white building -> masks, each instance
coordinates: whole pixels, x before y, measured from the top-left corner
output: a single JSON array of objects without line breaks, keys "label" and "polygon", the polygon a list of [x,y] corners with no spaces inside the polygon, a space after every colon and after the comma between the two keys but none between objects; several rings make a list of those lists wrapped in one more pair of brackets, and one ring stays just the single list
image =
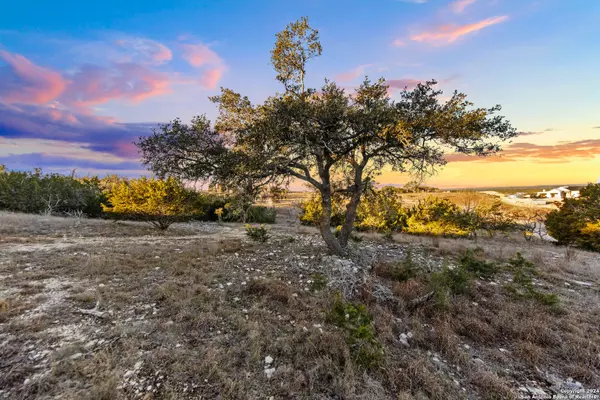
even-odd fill
[{"label": "white building", "polygon": [[564,186],[549,190],[545,190],[537,193],[537,197],[546,198],[551,199],[562,200],[566,198],[577,198],[581,195],[579,190],[573,190],[565,186]]}]

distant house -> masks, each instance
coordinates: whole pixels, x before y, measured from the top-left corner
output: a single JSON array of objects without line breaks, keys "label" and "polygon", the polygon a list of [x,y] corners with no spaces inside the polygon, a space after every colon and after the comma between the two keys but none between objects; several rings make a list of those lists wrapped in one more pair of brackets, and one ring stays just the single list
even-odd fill
[{"label": "distant house", "polygon": [[563,186],[553,189],[549,190],[545,190],[536,193],[536,197],[541,198],[545,198],[558,200],[562,200],[568,198],[577,198],[580,196],[580,192],[578,188],[572,188]]}]

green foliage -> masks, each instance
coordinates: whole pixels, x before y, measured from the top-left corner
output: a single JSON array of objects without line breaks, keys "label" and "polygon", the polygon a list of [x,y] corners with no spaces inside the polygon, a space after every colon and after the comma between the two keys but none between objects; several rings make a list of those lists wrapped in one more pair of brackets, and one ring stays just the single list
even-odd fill
[{"label": "green foliage", "polygon": [[[302,224],[318,226],[322,217],[322,202],[320,193],[314,192],[306,201],[302,202],[299,217]],[[331,226],[341,226],[345,220],[345,212],[344,214],[345,202],[341,196],[334,196],[332,203],[331,222]]]},{"label": "green foliage", "polygon": [[359,365],[367,369],[375,367],[382,361],[383,355],[383,350],[381,345],[377,340],[372,325],[372,319],[368,312],[365,304],[354,304],[345,302],[340,293],[336,293],[332,307],[328,315],[328,320],[345,331],[347,343],[350,347],[354,361]]},{"label": "green foliage", "polygon": [[557,295],[552,293],[544,293],[537,290],[533,282],[533,277],[538,275],[535,265],[531,262],[522,257],[521,253],[517,253],[515,257],[511,258],[508,263],[508,270],[513,273],[513,282],[505,286],[506,289],[518,297],[532,299],[557,311],[560,304],[560,301]]},{"label": "green foliage", "polygon": [[311,276],[311,280],[312,280],[310,289],[314,292],[317,291],[321,290],[327,287],[328,281],[327,276],[321,273],[316,273]]},{"label": "green foliage", "polygon": [[546,221],[546,226],[550,235],[557,240],[559,244],[575,246],[584,249],[595,251],[600,251],[600,184],[590,184],[581,190],[579,198],[565,199],[559,210],[555,210],[548,215]]},{"label": "green foliage", "polygon": [[246,230],[246,235],[251,239],[258,242],[267,242],[270,237],[269,230],[262,225],[257,227],[246,224],[245,226]]},{"label": "green foliage", "polygon": [[437,197],[430,196],[420,202],[410,210],[410,215],[408,218],[405,232],[413,234],[418,234],[442,236],[450,236],[454,237],[467,236],[472,232],[468,224],[465,224],[463,219],[457,217],[461,212],[460,207],[451,201]]},{"label": "green foliage", "polygon": [[246,222],[253,223],[269,223],[271,224],[276,222],[276,209],[271,207],[261,206],[257,205],[253,205],[248,208],[246,216]]},{"label": "green foliage", "polygon": [[0,209],[18,212],[32,213],[65,214],[76,212],[81,212],[90,217],[98,217],[101,212],[101,204],[105,199],[97,178],[87,178],[79,179],[72,176],[67,176],[56,174],[42,174],[41,169],[37,169],[33,172],[10,171],[1,165],[0,172]]},{"label": "green foliage", "polygon": [[375,269],[375,273],[380,276],[384,278],[396,281],[406,281],[415,278],[418,274],[418,267],[414,262],[410,253],[408,253],[406,258],[403,261],[395,263],[387,263],[378,265]]},{"label": "green foliage", "polygon": [[113,185],[107,196],[110,205],[103,204],[103,211],[112,217],[138,220],[147,222],[162,230],[166,230],[172,223],[190,220],[193,214],[190,199],[192,192],[185,189],[182,183],[171,177],[164,179],[151,179],[143,177],[138,179],[122,180]]},{"label": "green foliage", "polygon": [[357,216],[355,225],[358,230],[365,230],[383,232],[390,231],[402,231],[406,226],[408,214],[402,205],[401,189],[390,187],[385,187],[379,190],[373,189],[366,192],[363,196],[357,210]]},{"label": "green foliage", "polygon": [[276,42],[271,54],[271,62],[277,73],[277,80],[283,83],[288,90],[305,92],[304,82],[306,73],[306,63],[311,59],[321,55],[322,49],[319,39],[319,35],[318,31],[310,27],[306,16],[301,19],[288,25],[285,30],[278,33]]},{"label": "green foliage", "polygon": [[[358,207],[354,227],[360,231],[375,231],[380,232],[390,237],[393,232],[404,232],[413,234],[458,237],[474,236],[480,231],[485,231],[491,236],[497,232],[505,232],[518,229],[518,223],[501,208],[501,203],[497,202],[488,205],[480,204],[474,207],[461,207],[449,200],[434,196],[430,196],[419,202],[416,206],[409,208],[403,206],[401,195],[405,190],[388,186],[381,189],[370,189],[364,193]],[[300,219],[303,224],[318,225],[321,217],[322,209],[321,198],[319,194],[315,193],[301,205]],[[345,211],[348,204],[348,199],[338,195],[333,197],[331,220],[331,226],[341,226],[345,220]]]},{"label": "green foliage", "polygon": [[459,264],[461,268],[465,270],[474,275],[486,278],[491,278],[500,271],[499,266],[493,262],[488,262],[476,256],[478,252],[470,249],[468,249],[460,255],[459,260]]}]

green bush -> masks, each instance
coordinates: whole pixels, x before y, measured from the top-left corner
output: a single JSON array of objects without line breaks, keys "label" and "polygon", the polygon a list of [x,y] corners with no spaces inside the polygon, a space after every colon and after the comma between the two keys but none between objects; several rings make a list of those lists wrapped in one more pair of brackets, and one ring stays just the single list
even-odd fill
[{"label": "green bush", "polygon": [[548,215],[545,224],[550,235],[557,240],[559,244],[575,246],[584,249],[595,251],[600,251],[600,184],[589,184],[580,191],[580,198],[565,199],[559,210],[555,210]]},{"label": "green bush", "polygon": [[106,214],[115,218],[131,219],[147,222],[162,230],[166,229],[173,223],[191,220],[193,213],[190,203],[190,197],[194,193],[185,189],[182,183],[171,177],[164,179],[151,179],[142,177],[138,179],[122,180],[112,186],[107,195],[107,199],[110,205],[103,204],[103,210]]},{"label": "green bush", "polygon": [[256,227],[249,225],[245,225],[246,231],[246,235],[251,239],[255,241],[262,242],[267,242],[270,237],[269,231],[262,225],[258,226],[260,227]]},{"label": "green bush", "polygon": [[531,262],[522,257],[521,253],[517,253],[515,257],[511,258],[508,263],[508,270],[513,273],[513,279],[512,283],[505,286],[506,289],[517,297],[533,299],[541,304],[548,306],[555,310],[558,310],[560,300],[556,294],[539,292],[535,287],[533,283],[533,277],[538,275],[535,265]]},{"label": "green bush", "polygon": [[465,270],[474,275],[486,278],[492,278],[495,274],[499,272],[499,268],[497,264],[493,262],[489,262],[477,257],[477,251],[471,250],[469,249],[461,254],[459,258],[459,264],[461,268]]},{"label": "green bush", "polygon": [[[307,225],[312,225],[319,226],[322,213],[321,197],[319,193],[313,193],[310,197],[301,204],[301,210],[299,216],[301,223]],[[345,218],[345,204],[344,200],[341,196],[337,195],[332,198],[332,205],[331,226],[338,226],[343,225]]]},{"label": "green bush", "polygon": [[340,293],[337,292],[331,309],[328,315],[328,320],[335,325],[344,330],[347,344],[349,345],[353,358],[357,365],[367,368],[373,368],[381,363],[383,356],[383,350],[381,345],[377,340],[372,325],[372,319],[368,312],[365,304],[354,304],[345,302]]},{"label": "green bush", "polygon": [[470,224],[460,223],[465,220],[457,217],[462,213],[460,207],[448,200],[437,197],[430,196],[420,202],[410,210],[410,215],[408,218],[405,232],[413,234],[448,236],[457,237],[470,235],[472,231]]},{"label": "green bush", "polygon": [[64,214],[75,212],[81,212],[91,217],[98,217],[101,212],[101,204],[106,200],[100,186],[97,178],[89,178],[79,179],[72,176],[67,176],[56,174],[42,174],[41,169],[36,169],[32,172],[8,171],[4,166],[0,165],[0,209],[18,212],[31,213]]},{"label": "green bush", "polygon": [[253,205],[249,207],[246,217],[246,222],[253,223],[263,223],[272,224],[276,222],[276,209],[271,207],[261,206],[257,205]]},{"label": "green bush", "polygon": [[[474,236],[481,231],[486,231],[490,236],[498,232],[504,232],[519,228],[513,218],[505,212],[500,202],[489,204],[482,203],[474,207],[461,207],[449,200],[434,196],[430,196],[410,208],[403,206],[401,194],[405,191],[392,187],[385,187],[381,189],[371,188],[363,193],[357,212],[355,223],[355,229],[362,231],[376,231],[385,235],[389,239],[392,233],[401,231],[412,234],[458,237]],[[321,200],[319,194],[314,194],[301,205],[300,221],[305,224],[318,225],[321,214]],[[348,200],[339,194],[332,199],[332,211],[331,226],[338,226],[343,224],[345,217],[345,210]]]},{"label": "green bush", "polygon": [[371,189],[364,194],[357,210],[357,216],[356,229],[361,230],[376,231],[381,233],[403,230],[407,224],[408,212],[402,205],[401,189],[391,187],[385,187],[379,190]]}]

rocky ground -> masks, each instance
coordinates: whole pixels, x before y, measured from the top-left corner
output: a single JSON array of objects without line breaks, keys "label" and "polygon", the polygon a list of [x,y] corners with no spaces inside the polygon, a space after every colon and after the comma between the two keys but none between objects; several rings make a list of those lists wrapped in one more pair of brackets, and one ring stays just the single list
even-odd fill
[{"label": "rocky ground", "polygon": [[[329,255],[315,230],[297,225],[291,217],[270,228],[271,238],[265,243],[253,242],[246,236],[243,225],[199,223],[177,225],[163,234],[143,224],[4,214],[0,215],[0,398],[23,399],[474,399],[537,398],[588,392],[600,388],[600,261],[597,254],[505,238],[465,240],[396,236],[390,241],[376,235],[366,235],[352,246],[347,259]],[[541,296],[529,297],[515,290],[516,272],[503,269],[491,276],[474,276],[463,291],[440,297],[439,271],[458,271],[466,249],[476,249],[477,257],[503,266],[519,252],[536,267],[531,287]],[[558,303],[547,301],[549,294],[557,295]],[[334,316],[342,308],[342,323]]]}]

